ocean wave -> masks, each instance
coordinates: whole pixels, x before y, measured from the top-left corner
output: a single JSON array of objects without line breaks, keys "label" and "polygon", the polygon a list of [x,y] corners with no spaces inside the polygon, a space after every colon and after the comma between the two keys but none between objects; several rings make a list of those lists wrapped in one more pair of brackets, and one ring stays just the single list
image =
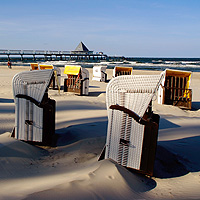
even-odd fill
[{"label": "ocean wave", "polygon": [[[92,68],[95,65],[106,65],[108,69],[109,68],[113,68],[116,66],[120,66],[125,67],[127,66],[132,67],[136,69],[153,70],[163,70],[167,68],[177,69],[182,70],[195,71],[200,72],[200,59],[188,59],[190,58],[182,59],[175,59],[169,58],[167,59],[143,58],[125,59],[121,61],[113,61],[105,60],[101,61],[97,60],[82,61],[78,60],[49,60],[45,61],[44,59],[38,60],[35,61],[30,58],[25,59],[27,60],[22,61],[18,59],[13,59],[13,57],[11,61],[13,65],[26,66],[30,66],[30,63],[36,62],[40,64],[48,64],[56,66],[63,67],[66,65],[80,65],[84,67]],[[4,59],[0,58],[0,65],[7,65],[7,61],[4,57]]]}]

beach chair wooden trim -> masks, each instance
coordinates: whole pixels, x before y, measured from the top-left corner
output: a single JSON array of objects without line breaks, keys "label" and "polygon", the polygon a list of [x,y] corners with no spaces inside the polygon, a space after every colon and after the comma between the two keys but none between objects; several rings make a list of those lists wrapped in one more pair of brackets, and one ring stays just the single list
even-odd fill
[{"label": "beach chair wooden trim", "polygon": [[39,102],[33,98],[29,96],[22,94],[18,94],[17,93],[16,98],[22,98],[28,100],[33,103],[37,106],[41,108],[44,106],[40,103],[42,102]]},{"label": "beach chair wooden trim", "polygon": [[128,109],[123,106],[115,105],[111,105],[110,108],[111,109],[123,111],[124,113],[128,114],[129,117],[131,117],[137,122],[143,125],[149,126],[154,125],[149,121],[148,121],[145,119],[140,117],[134,112],[129,109]]}]

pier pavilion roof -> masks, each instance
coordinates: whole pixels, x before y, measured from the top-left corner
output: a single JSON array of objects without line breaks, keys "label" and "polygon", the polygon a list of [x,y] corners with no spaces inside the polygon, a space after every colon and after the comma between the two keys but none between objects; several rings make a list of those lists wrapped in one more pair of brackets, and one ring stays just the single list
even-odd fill
[{"label": "pier pavilion roof", "polygon": [[70,51],[73,53],[93,53],[93,51],[91,51],[87,48],[83,42],[80,42],[79,44],[74,51]]},{"label": "pier pavilion roof", "polygon": [[84,42],[80,42],[78,46],[76,47],[75,51],[89,51],[87,47],[82,43]]}]

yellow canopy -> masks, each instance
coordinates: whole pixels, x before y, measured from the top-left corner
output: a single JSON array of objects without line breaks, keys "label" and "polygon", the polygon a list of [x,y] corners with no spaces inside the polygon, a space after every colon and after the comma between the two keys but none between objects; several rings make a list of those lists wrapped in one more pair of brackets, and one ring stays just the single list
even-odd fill
[{"label": "yellow canopy", "polygon": [[185,97],[192,98],[190,94],[192,93],[188,93],[188,89],[187,91],[188,88],[189,90],[191,78],[192,72],[186,71],[176,70],[166,69],[166,76],[172,76],[176,77],[176,76],[184,78],[185,78],[186,76],[187,80],[185,87],[186,91],[185,89],[184,94],[183,96]]},{"label": "yellow canopy", "polygon": [[189,89],[190,84],[191,76],[192,73],[188,71],[184,71],[174,70],[166,69],[166,76],[175,76],[184,77],[182,78],[187,77],[188,78],[187,81],[186,85],[186,89]]},{"label": "yellow canopy", "polygon": [[131,76],[132,74],[132,69],[134,68],[130,67],[120,67],[116,66],[115,68],[116,72],[120,72],[121,71],[126,72],[130,72]]},{"label": "yellow canopy", "polygon": [[80,72],[81,66],[65,66],[64,74],[71,75],[78,75]]},{"label": "yellow canopy", "polygon": [[47,65],[44,64],[40,65],[40,67],[41,70],[49,69],[53,69],[53,65]]},{"label": "yellow canopy", "polygon": [[31,64],[31,69],[34,70],[38,70],[38,63],[31,63],[30,66]]}]

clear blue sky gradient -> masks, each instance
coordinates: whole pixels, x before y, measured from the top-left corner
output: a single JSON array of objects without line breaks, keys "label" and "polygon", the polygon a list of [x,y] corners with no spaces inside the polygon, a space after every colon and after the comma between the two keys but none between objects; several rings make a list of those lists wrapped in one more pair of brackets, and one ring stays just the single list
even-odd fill
[{"label": "clear blue sky gradient", "polygon": [[57,50],[74,50],[81,40],[91,50],[95,52],[102,51],[107,54],[113,56],[117,55],[135,57],[200,57],[200,0],[0,0],[0,49],[34,49]]}]

